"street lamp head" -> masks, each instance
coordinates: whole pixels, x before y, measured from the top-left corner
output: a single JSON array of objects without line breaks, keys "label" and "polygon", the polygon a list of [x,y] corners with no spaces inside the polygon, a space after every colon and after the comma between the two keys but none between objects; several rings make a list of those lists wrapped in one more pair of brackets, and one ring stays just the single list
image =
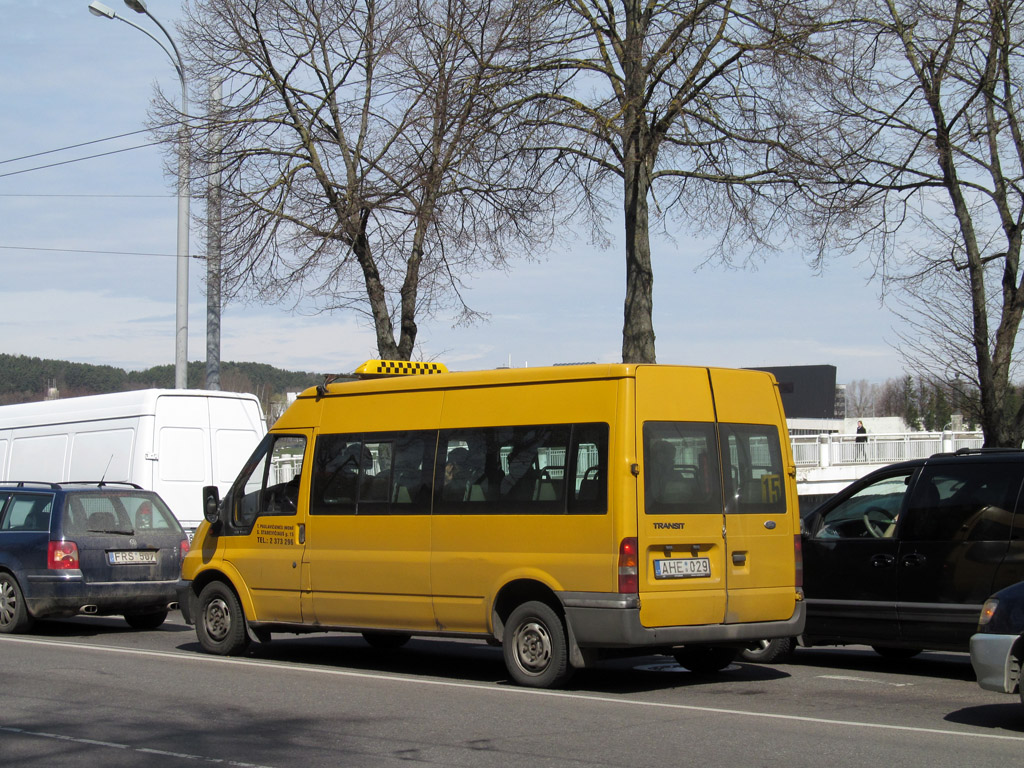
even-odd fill
[{"label": "street lamp head", "polygon": [[114,19],[116,16],[115,12],[111,8],[100,2],[95,0],[87,7],[90,13],[96,16],[110,19]]},{"label": "street lamp head", "polygon": [[143,14],[148,13],[148,10],[144,0],[124,0],[125,5],[132,10]]}]

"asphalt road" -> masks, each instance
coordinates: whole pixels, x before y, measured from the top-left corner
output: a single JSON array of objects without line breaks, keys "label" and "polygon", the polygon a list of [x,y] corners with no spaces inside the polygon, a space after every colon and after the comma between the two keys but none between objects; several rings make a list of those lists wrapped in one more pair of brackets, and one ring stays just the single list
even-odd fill
[{"label": "asphalt road", "polygon": [[200,653],[193,630],[175,613],[159,631],[133,632],[118,618],[86,618],[39,623],[32,635],[0,636],[0,764],[7,768],[51,768],[58,764],[165,767],[206,765],[314,768],[348,766],[669,766],[687,768],[714,766],[958,766],[1020,765],[1024,751],[1024,708],[1017,697],[981,691],[965,654],[925,654],[908,662],[888,662],[866,649],[801,649],[790,663],[771,667],[738,663],[714,677],[697,677],[663,656],[611,661],[578,674],[566,691],[533,691],[510,685],[498,649],[477,643],[415,638],[401,651],[373,651],[357,635],[278,636],[239,659],[224,659]]}]

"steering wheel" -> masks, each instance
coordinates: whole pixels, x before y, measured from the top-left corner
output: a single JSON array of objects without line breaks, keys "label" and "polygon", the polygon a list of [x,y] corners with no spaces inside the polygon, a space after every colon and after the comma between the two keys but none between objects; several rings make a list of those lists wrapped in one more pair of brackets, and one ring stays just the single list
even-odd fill
[{"label": "steering wheel", "polygon": [[[874,506],[864,511],[863,518],[864,524],[868,532],[875,538],[885,538],[886,534],[894,519],[890,512],[880,507]],[[871,518],[873,513],[877,519]],[[879,527],[880,523],[885,529]]]}]

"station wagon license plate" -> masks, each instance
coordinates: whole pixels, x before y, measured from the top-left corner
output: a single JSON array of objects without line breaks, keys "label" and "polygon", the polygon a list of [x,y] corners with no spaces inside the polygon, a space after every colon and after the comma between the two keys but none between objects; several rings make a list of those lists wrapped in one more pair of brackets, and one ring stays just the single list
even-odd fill
[{"label": "station wagon license plate", "polygon": [[710,559],[705,557],[690,558],[658,559],[654,560],[655,579],[696,578],[711,577]]},{"label": "station wagon license plate", "polygon": [[108,561],[110,565],[127,564],[155,564],[157,560],[155,551],[129,550],[131,551],[108,551]]}]

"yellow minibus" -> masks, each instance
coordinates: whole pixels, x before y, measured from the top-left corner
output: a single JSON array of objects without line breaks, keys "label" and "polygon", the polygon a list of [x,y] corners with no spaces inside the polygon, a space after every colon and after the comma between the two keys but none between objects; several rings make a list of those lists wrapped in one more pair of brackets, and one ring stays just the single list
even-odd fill
[{"label": "yellow minibus", "polygon": [[662,365],[593,364],[451,373],[438,364],[369,361],[350,379],[305,390],[274,425],[222,501],[213,485],[204,491],[205,516],[184,562],[178,602],[206,652],[240,655],[253,639],[266,643],[273,633],[356,632],[375,648],[397,648],[414,635],[465,636],[500,643],[511,680],[526,686],[552,687],[608,654],[669,654],[691,671],[718,671],[755,639],[798,636],[803,628],[800,540],[795,474],[777,382],[766,372]]}]

